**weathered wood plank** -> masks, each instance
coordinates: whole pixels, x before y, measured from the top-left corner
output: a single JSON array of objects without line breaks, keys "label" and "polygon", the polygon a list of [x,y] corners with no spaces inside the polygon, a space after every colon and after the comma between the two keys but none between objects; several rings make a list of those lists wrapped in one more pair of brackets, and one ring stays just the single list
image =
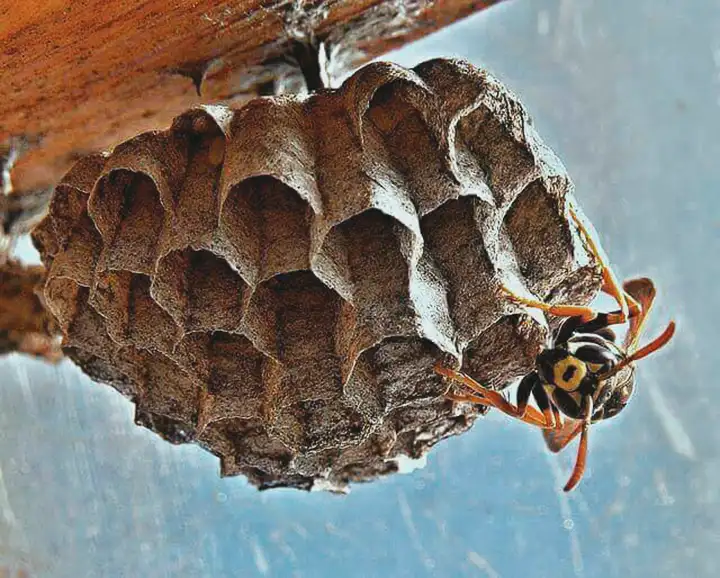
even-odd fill
[{"label": "weathered wood plank", "polygon": [[[128,0],[120,3],[101,0],[30,0],[21,3],[0,0],[0,144],[25,141],[28,145],[11,170],[14,190],[20,194],[53,185],[80,155],[110,147],[142,131],[165,127],[176,114],[199,102],[241,102],[257,93],[278,72],[277,59],[287,52],[291,40],[313,35],[329,44],[338,67],[351,68],[497,2],[493,0],[330,0],[323,2],[240,0],[231,2],[219,0]],[[202,81],[200,97],[190,76]]]}]

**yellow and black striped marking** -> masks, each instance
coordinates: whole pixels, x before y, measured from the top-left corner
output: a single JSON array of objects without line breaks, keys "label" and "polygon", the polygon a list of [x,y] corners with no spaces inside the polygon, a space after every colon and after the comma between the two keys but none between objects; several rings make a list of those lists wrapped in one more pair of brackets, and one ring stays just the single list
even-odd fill
[{"label": "yellow and black striped marking", "polygon": [[557,361],[553,367],[553,381],[555,385],[568,392],[572,392],[577,390],[587,373],[587,367],[585,363],[571,355]]}]

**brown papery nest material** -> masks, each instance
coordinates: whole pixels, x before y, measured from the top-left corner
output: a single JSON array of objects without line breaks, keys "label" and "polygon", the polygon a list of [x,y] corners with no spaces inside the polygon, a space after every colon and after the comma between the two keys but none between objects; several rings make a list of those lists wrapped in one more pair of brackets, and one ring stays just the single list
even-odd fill
[{"label": "brown papery nest material", "polygon": [[388,63],[373,63],[356,72],[338,90],[323,90],[307,97],[261,97],[238,110],[206,105],[179,116],[168,131],[145,133],[116,147],[110,155],[83,158],[56,188],[49,214],[33,234],[48,272],[43,296],[62,329],[66,354],[96,380],[110,384],[136,403],[136,421],[175,443],[196,442],[220,457],[222,475],[243,474],[258,487],[343,488],[351,481],[368,480],[397,470],[400,455],[418,459],[441,439],[468,430],[477,416],[477,408],[445,400],[446,385],[432,370],[437,359],[461,368],[479,381],[498,388],[529,371],[549,331],[544,319],[503,299],[500,283],[543,297],[587,302],[599,287],[598,270],[567,218],[572,186],[560,161],[540,142],[521,103],[491,75],[459,60],[432,60],[410,70]]},{"label": "brown papery nest material", "polygon": [[34,290],[45,280],[45,273],[42,266],[26,266],[14,260],[6,260],[0,264],[0,355],[17,352],[39,357],[51,362],[56,362],[62,359],[58,327]]}]

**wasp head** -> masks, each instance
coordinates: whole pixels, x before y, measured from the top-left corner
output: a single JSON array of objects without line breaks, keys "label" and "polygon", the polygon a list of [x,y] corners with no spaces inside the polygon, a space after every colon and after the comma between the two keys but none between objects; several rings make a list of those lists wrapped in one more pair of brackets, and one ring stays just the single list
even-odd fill
[{"label": "wasp head", "polygon": [[538,373],[547,392],[556,406],[566,415],[576,419],[581,416],[582,399],[588,396],[592,398],[594,410],[591,421],[597,421],[614,416],[626,406],[634,388],[634,369],[631,365],[623,366],[615,373],[614,369],[625,357],[623,351],[612,341],[596,334],[576,334],[565,342],[543,351],[537,356],[536,363]]}]

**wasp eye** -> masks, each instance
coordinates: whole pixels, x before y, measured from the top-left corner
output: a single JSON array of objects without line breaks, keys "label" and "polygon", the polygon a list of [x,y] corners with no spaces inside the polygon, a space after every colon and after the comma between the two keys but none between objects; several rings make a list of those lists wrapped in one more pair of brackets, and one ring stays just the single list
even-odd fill
[{"label": "wasp eye", "polygon": [[586,364],[574,357],[569,356],[556,362],[553,368],[554,384],[566,391],[576,391],[587,372]]}]

